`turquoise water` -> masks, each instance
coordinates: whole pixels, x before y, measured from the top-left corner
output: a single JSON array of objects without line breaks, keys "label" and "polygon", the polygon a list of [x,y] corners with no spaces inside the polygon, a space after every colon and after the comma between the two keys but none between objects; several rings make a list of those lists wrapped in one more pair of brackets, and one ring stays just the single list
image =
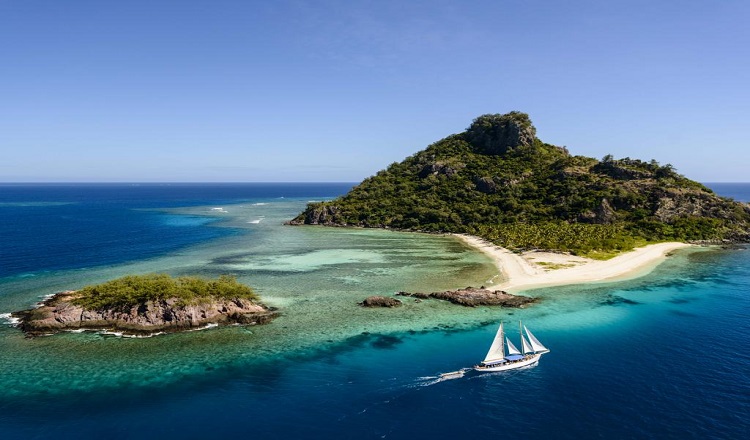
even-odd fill
[{"label": "turquoise water", "polygon": [[[489,260],[451,237],[351,229],[281,226],[311,198],[274,196],[207,200],[178,207],[150,200],[137,212],[158,217],[162,228],[210,229],[211,238],[161,251],[147,259],[131,258],[115,264],[25,272],[0,279],[0,313],[30,306],[43,295],[124,274],[159,271],[212,275],[230,272],[256,287],[268,303],[280,307],[284,315],[269,326],[233,327],[133,340],[94,334],[64,334],[30,340],[8,325],[0,325],[0,438],[99,438],[104,431],[113,438],[212,438],[227,435],[262,438],[289,436],[305,438],[458,438],[514,434],[535,438],[743,438],[750,426],[750,357],[746,352],[750,326],[750,261],[747,249],[702,249],[678,252],[646,277],[622,283],[574,286],[529,291],[543,302],[527,309],[464,308],[437,301],[408,302],[400,309],[365,310],[355,304],[367,296],[405,290],[434,290],[486,283],[496,276]],[[521,318],[551,350],[538,367],[514,372],[466,376],[455,380],[438,381],[437,374],[473,365],[484,356],[500,318],[511,326]]]}]

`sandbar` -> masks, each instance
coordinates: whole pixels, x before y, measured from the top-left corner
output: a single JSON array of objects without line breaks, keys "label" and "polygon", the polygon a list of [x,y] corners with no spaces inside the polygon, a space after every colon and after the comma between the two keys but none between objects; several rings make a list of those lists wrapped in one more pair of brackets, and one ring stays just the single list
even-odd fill
[{"label": "sandbar", "polygon": [[669,242],[653,244],[638,248],[604,261],[591,259],[562,253],[540,252],[532,251],[519,254],[493,244],[479,237],[462,234],[453,234],[466,243],[491,257],[504,279],[499,283],[486,288],[515,292],[536,288],[584,283],[616,281],[635,278],[647,274],[667,257],[670,252],[678,249],[695,246],[687,243]]}]

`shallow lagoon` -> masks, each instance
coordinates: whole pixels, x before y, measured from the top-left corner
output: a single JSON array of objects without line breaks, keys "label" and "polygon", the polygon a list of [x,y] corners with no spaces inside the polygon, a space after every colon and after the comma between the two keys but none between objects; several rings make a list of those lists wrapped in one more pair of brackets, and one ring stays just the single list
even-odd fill
[{"label": "shallow lagoon", "polygon": [[[19,396],[38,393],[50,394],[99,389],[103,386],[136,387],[175,382],[183,378],[266,359],[270,356],[291,355],[302,350],[315,350],[366,332],[379,333],[429,329],[437,325],[454,327],[476,324],[477,320],[487,320],[491,310],[467,312],[439,301],[409,302],[397,310],[362,309],[356,303],[373,294],[391,294],[399,290],[428,290],[459,287],[491,279],[496,273],[487,258],[451,237],[372,230],[283,226],[283,221],[290,218],[304,206],[304,201],[275,200],[263,205],[248,204],[224,205],[224,212],[213,211],[210,206],[172,210],[165,220],[175,224],[172,214],[182,214],[188,219],[218,217],[211,227],[233,228],[237,233],[157,258],[121,265],[45,273],[30,277],[6,279],[0,299],[0,312],[32,306],[41,296],[130,273],[162,272],[211,276],[230,272],[257,289],[267,304],[281,308],[283,315],[271,325],[248,328],[240,327],[217,329],[134,340],[100,335],[70,333],[31,340],[25,338],[15,329],[4,326],[0,331],[0,349],[3,353],[2,378],[5,385],[0,393]],[[247,218],[264,218],[260,224],[247,223]],[[15,361],[24,358],[23,365]]]}]

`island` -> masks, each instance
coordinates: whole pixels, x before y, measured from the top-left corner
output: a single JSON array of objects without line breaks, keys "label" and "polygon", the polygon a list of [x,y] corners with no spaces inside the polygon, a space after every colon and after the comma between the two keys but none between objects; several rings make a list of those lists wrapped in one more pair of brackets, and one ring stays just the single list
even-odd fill
[{"label": "island", "polygon": [[488,114],[477,117],[464,132],[451,135],[364,180],[345,195],[330,201],[311,203],[289,225],[349,226],[423,232],[457,234],[461,239],[491,256],[505,276],[494,288],[515,290],[543,285],[609,280],[638,273],[676,249],[694,244],[747,243],[750,239],[750,205],[716,195],[711,189],[676,172],[672,165],[606,155],[601,160],[569,153],[567,148],[543,142],[536,137],[536,130],[527,114],[515,111],[505,114]]},{"label": "island", "polygon": [[18,327],[29,336],[47,335],[65,331],[104,331],[127,335],[139,336],[206,328],[211,325],[241,324],[245,325],[266,324],[279,315],[277,311],[260,303],[258,295],[249,287],[240,283],[233,277],[224,275],[214,279],[186,276],[174,278],[166,274],[150,274],[146,275],[130,275],[100,284],[85,287],[79,290],[60,292],[43,301],[35,308],[10,314],[19,321]]}]

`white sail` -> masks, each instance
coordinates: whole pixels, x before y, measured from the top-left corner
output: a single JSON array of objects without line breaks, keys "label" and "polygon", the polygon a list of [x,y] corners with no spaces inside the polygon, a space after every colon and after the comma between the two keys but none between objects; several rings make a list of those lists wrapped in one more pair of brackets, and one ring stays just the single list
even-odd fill
[{"label": "white sail", "polygon": [[[521,353],[518,349],[504,334],[503,324],[501,324],[498,329],[489,351],[483,362],[475,366],[474,370],[480,372],[495,372],[512,370],[537,365],[541,356],[550,351],[540,343],[538,339],[519,321],[519,328],[521,340]],[[504,357],[505,351],[505,343],[508,347],[508,356]],[[447,373],[451,375],[459,372]]]},{"label": "white sail", "polygon": [[506,338],[506,341],[508,349],[508,355],[520,355],[521,353],[511,341],[510,339]]},{"label": "white sail", "polygon": [[534,352],[549,352],[549,348],[548,350],[524,325],[524,329],[528,337],[530,344],[533,349]]},{"label": "white sail", "polygon": [[496,334],[492,344],[483,362],[490,362],[500,360],[505,357],[504,350],[503,342],[504,336],[504,332],[502,323],[501,323]]},{"label": "white sail", "polygon": [[533,351],[532,347],[531,346],[524,336],[523,335],[521,336],[522,344],[523,354],[532,353]]}]

